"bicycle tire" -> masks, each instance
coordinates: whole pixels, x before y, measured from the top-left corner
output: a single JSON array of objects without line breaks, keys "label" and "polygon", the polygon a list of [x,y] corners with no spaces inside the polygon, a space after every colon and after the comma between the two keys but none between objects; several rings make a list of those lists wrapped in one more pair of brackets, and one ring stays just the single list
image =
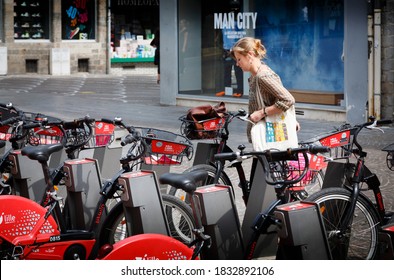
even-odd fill
[{"label": "bicycle tire", "polygon": [[379,218],[373,204],[363,196],[358,197],[352,221],[350,226],[346,233],[340,233],[338,230],[338,223],[343,213],[346,206],[351,201],[351,193],[348,189],[335,187],[324,189],[309,196],[305,201],[318,203],[326,233],[327,238],[333,259],[373,259],[377,253],[378,245],[378,234]]},{"label": "bicycle tire", "polygon": [[[208,172],[208,175],[207,180],[203,181],[205,182],[200,182],[199,186],[203,186],[217,183],[223,185],[230,186],[232,189],[232,183],[230,179],[227,174],[223,171],[222,171],[218,182],[215,182],[214,178],[215,180],[216,169],[214,166],[207,164],[200,164],[191,167],[183,172],[186,173],[193,171],[199,170],[203,170]],[[177,197],[188,204],[190,204],[190,200],[185,192],[185,191],[172,187],[171,186],[167,194]]]},{"label": "bicycle tire", "polygon": [[183,201],[176,197],[166,194],[162,194],[163,206],[165,210],[166,216],[170,231],[170,236],[180,241],[185,244],[189,244],[194,238],[193,231],[196,227],[195,219],[194,218],[191,207]]},{"label": "bicycle tire", "polygon": [[[183,243],[188,245],[193,238],[192,231],[196,226],[194,218],[190,206],[189,206],[179,199],[170,195],[162,194],[163,207],[164,207],[168,222],[171,236],[175,238]],[[113,244],[130,236],[133,235],[133,232],[128,232],[124,215],[122,202],[120,202],[113,207],[102,225],[99,237],[99,245],[100,247],[105,244]]]},{"label": "bicycle tire", "polygon": [[312,194],[317,192],[321,190],[323,185],[323,182],[325,174],[324,170],[319,170],[316,174],[314,179],[310,183],[305,185],[305,191],[306,191],[308,196],[312,195]]}]

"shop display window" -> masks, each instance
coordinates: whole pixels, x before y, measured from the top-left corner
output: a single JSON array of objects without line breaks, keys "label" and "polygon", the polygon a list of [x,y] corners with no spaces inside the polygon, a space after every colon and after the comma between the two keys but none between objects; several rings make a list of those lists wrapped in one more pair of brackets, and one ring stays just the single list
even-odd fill
[{"label": "shop display window", "polygon": [[45,1],[21,0],[14,0],[14,40],[29,39],[35,40],[40,39],[49,39],[49,35],[50,5],[49,0]]},{"label": "shop display window", "polygon": [[92,40],[96,39],[96,0],[62,0],[62,40]]},{"label": "shop display window", "polygon": [[[285,87],[291,91],[300,100],[311,103],[340,106],[345,86],[344,77],[344,0],[313,1],[297,0],[267,0],[263,1],[249,0],[179,0],[178,4],[179,18],[178,36],[179,40],[178,50],[179,90],[180,94],[187,94],[213,96],[231,96],[238,97],[240,93],[248,94],[248,85],[247,81],[249,73],[244,74],[239,68],[235,67],[234,62],[229,55],[229,51],[236,41],[243,36],[251,36],[262,40],[267,50],[266,62],[280,77]],[[322,97],[317,97],[322,92],[331,101],[323,101]]]},{"label": "shop display window", "polygon": [[111,8],[112,13],[111,16],[111,62],[115,63],[142,62],[154,62],[155,48],[150,45],[155,33],[159,27],[159,1],[113,1]]}]

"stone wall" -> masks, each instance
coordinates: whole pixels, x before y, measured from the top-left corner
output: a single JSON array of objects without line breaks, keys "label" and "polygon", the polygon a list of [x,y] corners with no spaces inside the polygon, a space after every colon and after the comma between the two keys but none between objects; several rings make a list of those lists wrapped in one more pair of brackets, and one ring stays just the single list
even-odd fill
[{"label": "stone wall", "polygon": [[382,76],[381,91],[382,95],[381,104],[381,118],[394,118],[394,108],[394,0],[386,0],[386,3],[382,10]]},{"label": "stone wall", "polygon": [[14,0],[4,0],[3,4],[4,14],[4,40],[0,46],[7,46],[8,70],[8,74],[24,74],[28,73],[25,60],[36,61],[37,65],[36,74],[50,74],[51,52],[52,48],[67,48],[70,52],[70,73],[73,74],[79,72],[78,63],[81,59],[88,61],[88,72],[94,74],[104,74],[108,72],[107,61],[107,0],[97,0],[97,8],[96,39],[92,40],[82,41],[62,40],[61,35],[62,30],[61,13],[61,1],[52,1],[50,27],[51,32],[49,40],[14,40]]}]

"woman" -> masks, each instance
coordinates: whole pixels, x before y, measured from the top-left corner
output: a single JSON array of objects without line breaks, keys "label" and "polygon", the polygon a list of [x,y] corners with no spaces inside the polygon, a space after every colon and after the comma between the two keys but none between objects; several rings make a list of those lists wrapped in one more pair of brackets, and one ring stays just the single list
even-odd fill
[{"label": "woman", "polygon": [[[249,108],[250,120],[255,123],[269,115],[278,114],[291,108],[295,103],[295,99],[287,89],[283,85],[279,76],[268,66],[262,61],[266,56],[266,49],[259,39],[248,37],[243,37],[236,42],[231,50],[230,54],[240,68],[245,72],[250,72],[251,74],[248,80],[249,84]],[[260,108],[258,104],[257,93],[261,93],[264,104],[263,108]],[[248,136],[249,142],[251,142],[251,135],[250,133],[252,124],[248,124],[247,134]],[[297,131],[300,127],[297,122]],[[258,84],[259,89],[256,88]]]},{"label": "woman", "polygon": [[[250,119],[254,124],[267,116],[280,113],[289,109],[295,104],[295,99],[287,89],[283,85],[279,76],[261,60],[266,57],[266,50],[261,40],[250,37],[245,37],[238,40],[234,45],[230,53],[235,60],[238,66],[245,72],[252,73],[248,80],[249,84],[249,109]],[[254,159],[252,164],[250,180],[251,187],[255,179],[257,164],[257,159]],[[253,124],[248,123],[247,134],[249,142],[252,142],[251,131]],[[257,94],[261,94],[263,103],[262,109],[259,104]],[[295,130],[299,130],[300,127],[297,121]],[[257,183],[261,178],[257,177]]]}]

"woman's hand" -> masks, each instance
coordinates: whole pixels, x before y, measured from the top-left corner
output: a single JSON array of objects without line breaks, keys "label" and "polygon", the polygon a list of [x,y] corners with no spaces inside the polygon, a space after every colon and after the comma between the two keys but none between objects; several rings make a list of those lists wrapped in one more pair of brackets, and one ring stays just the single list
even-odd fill
[{"label": "woman's hand", "polygon": [[249,117],[252,122],[256,123],[265,117],[264,111],[262,110],[258,110],[254,112],[249,116],[251,117]]}]

